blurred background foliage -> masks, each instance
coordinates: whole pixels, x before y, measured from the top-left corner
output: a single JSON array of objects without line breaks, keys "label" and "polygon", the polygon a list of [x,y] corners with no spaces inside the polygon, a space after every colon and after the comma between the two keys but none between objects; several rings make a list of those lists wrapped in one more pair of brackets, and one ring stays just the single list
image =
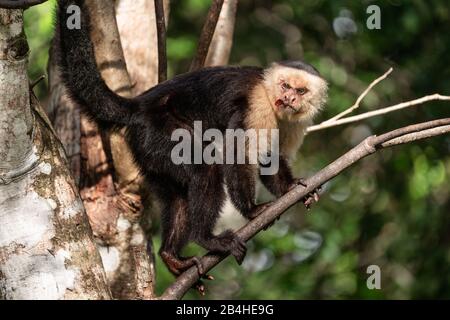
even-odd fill
[{"label": "blurred background foliage", "polygon": [[[418,143],[387,150],[365,159],[326,185],[320,202],[309,213],[299,205],[292,209],[272,228],[256,237],[249,245],[248,256],[242,268],[229,258],[211,273],[218,279],[208,285],[209,293],[206,298],[272,299],[359,298],[450,298],[450,138],[444,136]],[[331,117],[351,105],[370,82],[393,66],[394,73],[374,89],[363,102],[360,111],[366,111],[433,93],[450,94],[450,9],[446,0],[429,2],[418,0],[365,1],[299,0],[240,0],[231,63],[264,66],[275,60],[303,58],[317,67],[330,84],[329,103],[318,121]],[[370,134],[380,133],[408,124],[449,116],[449,103],[432,102],[427,104],[355,124],[323,130],[308,136],[295,167],[297,175],[308,176],[326,165]],[[206,0],[172,0],[170,26],[168,32],[169,75],[185,72],[195,51],[197,38],[210,3]],[[52,30],[54,0],[26,11],[26,30],[32,51],[30,59],[30,77],[34,79],[45,73]],[[381,7],[381,30],[370,30],[366,27],[367,7],[375,3]],[[382,275],[381,290],[368,290],[366,267],[373,264],[380,266]],[[157,258],[158,293],[162,291],[173,279]],[[42,82],[36,90],[44,103],[47,96],[46,84]],[[159,233],[155,233],[155,246],[159,248]],[[188,298],[199,298],[196,293],[190,292]],[[198,248],[191,247],[187,250],[198,254]]]}]

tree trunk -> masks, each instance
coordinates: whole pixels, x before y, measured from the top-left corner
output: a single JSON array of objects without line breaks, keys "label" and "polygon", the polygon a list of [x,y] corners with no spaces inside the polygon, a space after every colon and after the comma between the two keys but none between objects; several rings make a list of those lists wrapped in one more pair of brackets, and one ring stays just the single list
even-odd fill
[{"label": "tree trunk", "polygon": [[55,136],[50,124],[34,96],[30,97],[26,66],[28,47],[23,31],[23,21],[22,10],[8,10],[0,9],[0,299],[107,299],[111,298],[101,260],[92,237],[92,232],[74,181],[71,176],[62,146]]},{"label": "tree trunk", "polygon": [[[149,236],[145,231],[151,224],[147,216],[143,215],[142,197],[142,179],[138,173],[122,134],[114,134],[100,133],[97,127],[83,116],[79,116],[78,108],[66,96],[55,65],[54,55],[50,55],[49,74],[52,99],[48,111],[54,116],[53,121],[59,134],[64,138],[64,144],[72,156],[72,169],[80,172],[80,190],[101,254],[113,296],[118,299],[151,299],[154,294],[154,271],[151,241],[146,242]],[[99,69],[108,86],[119,94],[126,96],[131,96],[131,85],[123,55],[115,18],[114,2],[106,1],[87,1],[92,21],[92,38]],[[76,121],[80,125],[72,125]]]},{"label": "tree trunk", "polygon": [[224,0],[224,1],[211,43],[205,63],[205,66],[222,66],[228,64],[233,43],[233,39],[237,9],[238,0]]}]

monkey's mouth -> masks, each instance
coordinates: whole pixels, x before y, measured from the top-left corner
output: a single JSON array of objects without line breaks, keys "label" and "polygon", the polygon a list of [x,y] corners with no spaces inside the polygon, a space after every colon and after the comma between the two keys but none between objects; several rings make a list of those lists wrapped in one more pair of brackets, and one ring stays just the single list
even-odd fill
[{"label": "monkey's mouth", "polygon": [[298,109],[289,104],[285,103],[283,100],[279,99],[275,102],[276,107],[283,110],[283,111],[287,111],[287,112],[295,114],[301,112],[302,108],[301,105]]}]

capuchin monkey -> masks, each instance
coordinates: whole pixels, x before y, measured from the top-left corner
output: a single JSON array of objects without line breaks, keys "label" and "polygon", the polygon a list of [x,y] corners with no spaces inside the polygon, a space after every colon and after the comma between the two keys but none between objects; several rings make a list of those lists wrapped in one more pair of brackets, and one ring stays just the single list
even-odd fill
[{"label": "capuchin monkey", "polygon": [[[302,144],[305,130],[324,105],[327,94],[327,83],[311,65],[300,61],[277,62],[266,69],[255,67],[214,67],[179,75],[152,88],[139,96],[129,99],[117,95],[108,88],[98,72],[90,38],[89,11],[82,0],[59,0],[59,5],[55,40],[58,62],[64,83],[72,99],[82,107],[83,111],[103,129],[115,129],[126,128],[126,139],[132,151],[136,163],[162,204],[162,245],[159,253],[162,259],[172,273],[177,276],[195,264],[202,276],[204,271],[198,257],[181,257],[180,252],[188,242],[193,241],[209,251],[232,254],[240,264],[246,255],[246,245],[233,231],[228,230],[218,235],[213,235],[213,230],[227,196],[244,217],[252,220],[263,210],[255,202],[255,184],[258,178],[273,195],[279,197],[298,184],[300,180],[294,178],[288,164]],[[177,143],[170,138],[174,130],[182,128],[192,132],[194,121],[201,121],[204,129],[214,128],[224,132],[228,129],[279,129],[279,169],[274,175],[260,175],[259,165],[243,164],[174,164],[171,158],[171,151]],[[71,4],[81,7],[81,28],[69,29],[67,22],[73,11],[67,9]]]}]

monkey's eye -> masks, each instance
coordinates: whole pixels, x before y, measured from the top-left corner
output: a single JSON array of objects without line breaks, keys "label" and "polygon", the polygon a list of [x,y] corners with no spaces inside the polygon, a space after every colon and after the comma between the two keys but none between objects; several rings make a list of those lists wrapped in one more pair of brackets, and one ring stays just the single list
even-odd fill
[{"label": "monkey's eye", "polygon": [[304,87],[300,88],[298,88],[297,91],[298,94],[303,95],[307,93],[308,91],[308,89]]},{"label": "monkey's eye", "polygon": [[288,83],[284,82],[282,84],[282,88],[283,90],[287,90],[291,89],[291,87]]}]

